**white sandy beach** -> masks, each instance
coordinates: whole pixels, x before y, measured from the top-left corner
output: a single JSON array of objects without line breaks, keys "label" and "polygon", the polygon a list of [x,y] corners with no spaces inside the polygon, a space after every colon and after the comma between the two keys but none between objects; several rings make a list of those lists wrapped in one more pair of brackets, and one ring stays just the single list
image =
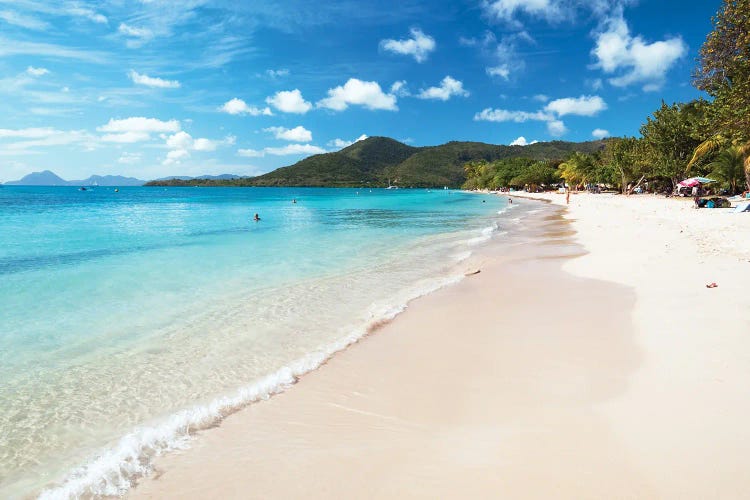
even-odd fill
[{"label": "white sandy beach", "polygon": [[[405,313],[333,359],[286,392],[229,416],[219,427],[200,433],[189,450],[159,458],[156,473],[130,492],[133,498],[467,498],[741,498],[750,490],[750,467],[746,457],[750,436],[746,422],[750,409],[750,214],[734,214],[721,210],[692,210],[690,201],[643,196],[573,195],[568,209],[547,206],[523,230],[476,253],[466,268],[479,267],[482,272],[412,303]],[[565,204],[563,195],[545,194],[555,205]],[[513,195],[516,204],[543,204]]]}]

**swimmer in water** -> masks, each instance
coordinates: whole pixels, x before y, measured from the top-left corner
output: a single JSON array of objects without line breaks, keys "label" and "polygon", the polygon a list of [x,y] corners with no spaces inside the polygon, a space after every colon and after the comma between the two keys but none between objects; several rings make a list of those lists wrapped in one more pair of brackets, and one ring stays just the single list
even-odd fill
[{"label": "swimmer in water", "polygon": [[294,204],[298,203],[296,201],[296,199],[293,199],[292,203]]},{"label": "swimmer in water", "polygon": [[255,213],[253,220],[256,221],[256,222],[261,220],[258,214],[259,213]]}]

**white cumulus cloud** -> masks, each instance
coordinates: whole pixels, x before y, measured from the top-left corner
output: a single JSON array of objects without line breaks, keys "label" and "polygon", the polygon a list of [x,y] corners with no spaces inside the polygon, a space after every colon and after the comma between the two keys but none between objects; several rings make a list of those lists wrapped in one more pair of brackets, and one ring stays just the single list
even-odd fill
[{"label": "white cumulus cloud", "polygon": [[167,137],[165,143],[167,148],[170,149],[162,163],[164,165],[178,164],[183,160],[191,156],[191,151],[206,152],[214,151],[218,146],[225,145],[233,145],[235,142],[235,137],[229,136],[222,140],[213,140],[205,138],[194,138],[185,131],[180,131]]},{"label": "white cumulus cloud", "polygon": [[193,138],[191,135],[184,131],[180,131],[166,138],[166,146],[170,149],[180,149],[196,151],[214,151],[218,146],[227,145],[233,145],[236,140],[234,136],[228,136],[222,140],[213,140],[205,138]]},{"label": "white cumulus cloud", "polygon": [[338,138],[328,142],[328,146],[337,148],[338,149],[342,149],[351,145],[357,142],[364,140],[368,138],[368,135],[363,134],[353,141],[349,141]]},{"label": "white cumulus cloud", "polygon": [[430,36],[424,34],[419,28],[413,28],[410,32],[412,37],[401,40],[387,39],[380,42],[382,49],[398,54],[413,56],[415,60],[419,63],[426,61],[430,52],[434,51],[436,46],[435,40]]},{"label": "white cumulus cloud", "polygon": [[614,86],[623,87],[636,83],[644,83],[644,90],[649,91],[658,90],[666,79],[666,74],[677,61],[685,56],[687,52],[687,46],[680,36],[660,41],[649,43],[639,36],[632,36],[625,20],[621,12],[605,22],[606,29],[596,35],[596,44],[592,52],[596,60],[596,66],[606,73],[617,75],[607,80]]},{"label": "white cumulus cloud", "polygon": [[601,139],[610,135],[609,131],[604,129],[598,128],[597,128],[592,131],[592,136],[596,138]]},{"label": "white cumulus cloud", "polygon": [[519,146],[524,146],[537,143],[538,141],[534,140],[530,142],[528,142],[524,136],[520,136],[512,142],[511,141],[510,146],[518,145]]},{"label": "white cumulus cloud", "polygon": [[299,89],[295,89],[290,91],[281,91],[277,92],[272,96],[266,98],[266,103],[272,106],[278,110],[285,113],[293,113],[302,114],[306,113],[312,108],[312,104],[304,99]]},{"label": "white cumulus cloud", "polygon": [[203,138],[198,138],[194,140],[192,147],[193,151],[203,151],[201,152],[214,151],[219,146],[229,145],[233,145],[237,139],[233,136],[229,136],[224,139],[220,141]]},{"label": "white cumulus cloud", "polygon": [[322,107],[338,111],[345,110],[350,105],[359,105],[371,110],[389,110],[393,111],[397,110],[396,99],[395,95],[391,94],[385,94],[377,82],[372,82],[364,81],[354,78],[350,78],[343,86],[339,86],[328,90],[328,97],[317,102],[318,107]]},{"label": "white cumulus cloud", "polygon": [[547,122],[548,133],[555,137],[559,137],[565,134],[568,130],[565,125],[563,121],[559,120],[554,120]]},{"label": "white cumulus cloud", "polygon": [[[509,122],[523,123],[529,121],[537,121],[546,122],[548,131],[552,136],[557,137],[564,135],[568,130],[564,123],[560,118],[567,115],[592,116],[607,108],[606,102],[598,96],[581,96],[577,98],[567,98],[557,99],[548,103],[543,109],[534,112],[487,108],[475,114],[474,121]],[[523,138],[519,137],[517,141]]]},{"label": "white cumulus cloud", "polygon": [[124,119],[110,119],[108,123],[102,126],[97,127],[97,131],[107,133],[101,137],[101,140],[106,142],[129,143],[141,142],[150,140],[152,133],[161,133],[178,132],[181,128],[179,121],[175,120],[163,121],[155,118],[137,117],[132,117]]},{"label": "white cumulus cloud", "polygon": [[404,80],[400,80],[402,81],[397,81],[392,84],[390,90],[390,94],[400,97],[405,97],[410,95],[410,93],[407,86],[407,82]]},{"label": "white cumulus cloud", "polygon": [[223,104],[219,109],[221,111],[229,114],[236,115],[248,114],[252,116],[257,116],[264,115],[269,116],[273,114],[268,107],[261,109],[262,108],[248,106],[244,100],[237,98],[232,98],[232,99]]},{"label": "white cumulus cloud", "polygon": [[162,162],[163,165],[167,165],[180,164],[182,160],[189,158],[191,156],[187,150],[179,149],[181,150],[173,150],[168,152],[165,158]]},{"label": "white cumulus cloud", "polygon": [[138,73],[132,69],[128,74],[129,78],[135,83],[141,85],[158,88],[178,88],[181,86],[179,81],[175,80],[167,80]]},{"label": "white cumulus cloud", "polygon": [[290,129],[282,127],[271,127],[263,129],[266,132],[273,133],[276,139],[284,140],[294,142],[308,142],[312,141],[312,134],[310,130],[308,130],[301,126],[297,126],[297,127]]},{"label": "white cumulus cloud", "polygon": [[236,153],[240,156],[247,157],[260,157],[264,156],[264,155],[263,151],[261,151],[253,149],[239,149]]},{"label": "white cumulus cloud", "polygon": [[544,107],[545,111],[553,112],[559,116],[571,115],[586,116],[593,116],[602,111],[608,109],[605,102],[600,96],[581,96],[577,98],[567,98],[557,99],[550,102]]},{"label": "white cumulus cloud", "polygon": [[191,135],[184,131],[180,131],[172,135],[167,138],[166,143],[167,147],[171,149],[187,149],[192,146],[193,139],[192,139]]},{"label": "white cumulus cloud", "polygon": [[119,133],[132,132],[145,132],[149,133],[156,132],[178,132],[181,128],[179,121],[174,120],[163,121],[155,118],[137,117],[130,117],[123,119],[110,119],[108,123],[96,129],[101,132]]},{"label": "white cumulus cloud", "polygon": [[431,87],[421,90],[417,97],[421,99],[435,99],[445,101],[449,100],[453,96],[467,97],[470,93],[464,89],[462,82],[454,79],[450,76],[446,76],[441,82],[439,87]]}]

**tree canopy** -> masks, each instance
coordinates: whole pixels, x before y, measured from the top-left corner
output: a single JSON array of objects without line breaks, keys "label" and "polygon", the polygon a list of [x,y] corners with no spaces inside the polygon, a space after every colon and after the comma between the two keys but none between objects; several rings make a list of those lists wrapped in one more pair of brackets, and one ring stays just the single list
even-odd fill
[{"label": "tree canopy", "polygon": [[688,175],[687,167],[696,147],[708,137],[701,131],[705,110],[705,101],[693,101],[688,103],[677,103],[669,105],[663,102],[660,108],[654,111],[640,130],[643,137],[646,158],[652,166],[652,175],[670,178],[674,184]]},{"label": "tree canopy", "polygon": [[732,148],[742,156],[746,187],[750,191],[750,0],[724,0],[723,5],[713,19],[714,26],[700,50],[699,64],[694,74],[694,85],[699,89],[705,91],[714,98],[708,109],[705,122],[712,136],[697,147],[690,163],[695,163],[721,149]]},{"label": "tree canopy", "polygon": [[699,64],[694,73],[694,83],[695,87],[708,93],[714,100],[710,108],[708,124],[712,134],[720,134],[744,141],[750,140],[750,0],[724,0],[722,7],[713,19],[714,26],[700,50]]}]

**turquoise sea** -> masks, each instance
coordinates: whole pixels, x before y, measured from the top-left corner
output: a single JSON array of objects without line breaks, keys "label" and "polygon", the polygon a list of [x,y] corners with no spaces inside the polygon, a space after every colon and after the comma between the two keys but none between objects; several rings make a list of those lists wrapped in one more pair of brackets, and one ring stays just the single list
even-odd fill
[{"label": "turquoise sea", "polygon": [[36,495],[52,498],[122,494],[133,479],[149,471],[152,456],[188,445],[191,431],[216,424],[225,414],[288,387],[298,377],[367,333],[368,328],[401,312],[408,301],[461,278],[461,262],[476,247],[502,231],[507,208],[504,198],[445,190],[255,188],[97,188],[3,186],[0,195],[0,498]]}]

